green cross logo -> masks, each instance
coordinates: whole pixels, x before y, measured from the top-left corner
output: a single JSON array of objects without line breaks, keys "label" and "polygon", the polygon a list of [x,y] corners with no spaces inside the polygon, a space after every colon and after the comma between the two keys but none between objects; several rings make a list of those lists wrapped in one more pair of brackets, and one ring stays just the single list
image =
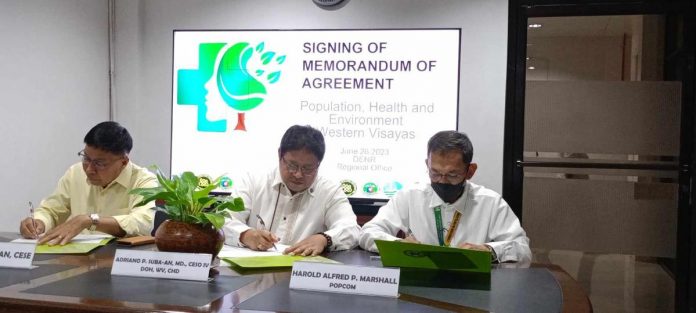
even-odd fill
[{"label": "green cross logo", "polygon": [[227,119],[221,114],[213,114],[230,108],[238,111],[237,122],[234,130],[246,131],[245,120],[245,112],[253,109],[263,103],[266,98],[268,85],[279,82],[281,74],[280,67],[285,61],[286,55],[279,55],[272,51],[265,51],[265,43],[261,42],[254,47],[249,42],[238,42],[233,44],[219,43],[200,43],[199,48],[199,60],[198,68],[177,70],[177,105],[198,105],[197,116],[197,130],[201,132],[227,132]]}]

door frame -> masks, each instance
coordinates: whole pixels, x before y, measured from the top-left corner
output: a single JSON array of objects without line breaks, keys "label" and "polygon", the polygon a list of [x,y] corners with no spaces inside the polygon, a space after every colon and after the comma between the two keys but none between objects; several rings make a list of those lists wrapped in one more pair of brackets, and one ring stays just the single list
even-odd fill
[{"label": "door frame", "polygon": [[683,64],[687,69],[681,77],[682,85],[682,101],[680,141],[676,266],[675,272],[675,312],[696,312],[696,242],[696,215],[693,204],[696,203],[696,193],[692,189],[692,183],[696,178],[696,171],[690,170],[696,167],[696,132],[695,87],[696,70],[694,65],[696,38],[696,3],[683,0],[660,1],[656,0],[573,1],[563,0],[509,0],[507,69],[503,169],[503,196],[520,219],[524,219],[522,208],[523,169],[520,162],[523,158],[526,62],[527,22],[530,17],[614,15],[665,14],[678,12],[690,16],[683,21],[686,31],[684,37],[690,39],[683,43],[686,51],[685,59],[687,64]]}]

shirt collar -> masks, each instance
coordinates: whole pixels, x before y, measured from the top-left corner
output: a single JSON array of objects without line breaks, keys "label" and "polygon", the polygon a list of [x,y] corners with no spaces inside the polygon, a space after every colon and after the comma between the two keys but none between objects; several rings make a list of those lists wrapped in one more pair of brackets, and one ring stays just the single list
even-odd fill
[{"label": "shirt collar", "polygon": [[[273,175],[274,177],[273,179],[272,186],[275,190],[277,187],[279,191],[281,187],[281,185],[286,187],[284,188],[288,188],[287,187],[282,180],[282,177],[281,177],[279,168],[275,168]],[[310,187],[303,191],[296,194],[296,195],[300,194],[305,193],[309,194],[310,196],[314,196],[316,191],[316,187],[318,179],[318,177],[316,177],[314,181]]]},{"label": "shirt collar", "polygon": [[280,188],[280,185],[284,184],[280,175],[280,171],[279,168],[276,168],[273,173],[273,178],[272,187],[275,188]]},{"label": "shirt collar", "polygon": [[122,186],[127,188],[130,184],[131,179],[133,171],[133,166],[132,164],[129,160],[128,162],[121,171],[118,177],[108,185],[107,184],[107,188],[114,184],[118,184]]}]

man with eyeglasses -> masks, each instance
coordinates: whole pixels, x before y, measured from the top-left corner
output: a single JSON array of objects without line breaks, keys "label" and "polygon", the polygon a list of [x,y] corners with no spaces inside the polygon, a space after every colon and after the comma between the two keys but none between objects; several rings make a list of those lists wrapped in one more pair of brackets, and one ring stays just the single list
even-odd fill
[{"label": "man with eyeglasses", "polygon": [[454,131],[440,131],[428,140],[426,164],[431,183],[400,191],[384,206],[380,209],[375,217],[363,226],[359,242],[361,247],[367,250],[377,252],[374,240],[401,240],[396,236],[400,230],[406,235],[404,241],[444,246],[450,246],[491,252],[493,261],[502,262],[516,261],[521,262],[531,261],[531,252],[528,239],[517,218],[508,205],[498,193],[469,181],[477,170],[477,163],[472,163],[473,147],[467,135]]},{"label": "man with eyeglasses", "polygon": [[325,152],[324,138],[321,132],[309,126],[296,125],[289,128],[282,137],[278,153],[278,167],[267,173],[260,174],[250,173],[237,185],[237,195],[243,199],[246,209],[241,212],[232,212],[233,218],[228,218],[224,227],[227,245],[242,246],[252,249],[264,251],[275,247],[275,242],[290,246],[283,253],[297,255],[317,255],[325,251],[330,251],[350,249],[356,246],[360,230],[356,217],[341,186],[319,175],[319,168]]},{"label": "man with eyeglasses", "polygon": [[82,161],[71,166],[60,180],[53,194],[43,200],[31,218],[24,219],[20,225],[20,234],[26,238],[38,239],[39,245],[44,243],[63,245],[80,233],[90,233],[96,231],[120,237],[128,235],[148,235],[152,230],[154,212],[151,208],[155,204],[138,207],[133,207],[142,197],[128,194],[131,189],[157,186],[156,177],[147,170],[130,162],[128,155],[132,148],[132,138],[127,130],[116,122],[108,121],[97,124],[84,137],[85,148],[77,154]]}]

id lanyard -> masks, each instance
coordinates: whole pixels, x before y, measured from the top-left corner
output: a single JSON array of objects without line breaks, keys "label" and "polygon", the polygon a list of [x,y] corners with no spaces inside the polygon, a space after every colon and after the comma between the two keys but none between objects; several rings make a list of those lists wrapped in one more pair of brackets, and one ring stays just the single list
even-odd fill
[{"label": "id lanyard", "polygon": [[460,216],[461,218],[461,213],[455,210],[450,226],[445,237],[444,232],[444,228],[442,223],[442,219],[441,206],[438,206],[434,208],[436,226],[437,230],[438,239],[440,246],[449,246],[459,224]]},{"label": "id lanyard", "polygon": [[[449,246],[458,227],[461,216],[461,212],[455,210],[452,220],[448,229],[446,238],[444,234],[444,229],[442,221],[441,205],[434,208],[435,220],[436,226],[436,230],[440,246]],[[468,187],[464,192],[462,196],[465,197],[463,204],[463,207],[466,208],[466,202],[468,194]]]}]

